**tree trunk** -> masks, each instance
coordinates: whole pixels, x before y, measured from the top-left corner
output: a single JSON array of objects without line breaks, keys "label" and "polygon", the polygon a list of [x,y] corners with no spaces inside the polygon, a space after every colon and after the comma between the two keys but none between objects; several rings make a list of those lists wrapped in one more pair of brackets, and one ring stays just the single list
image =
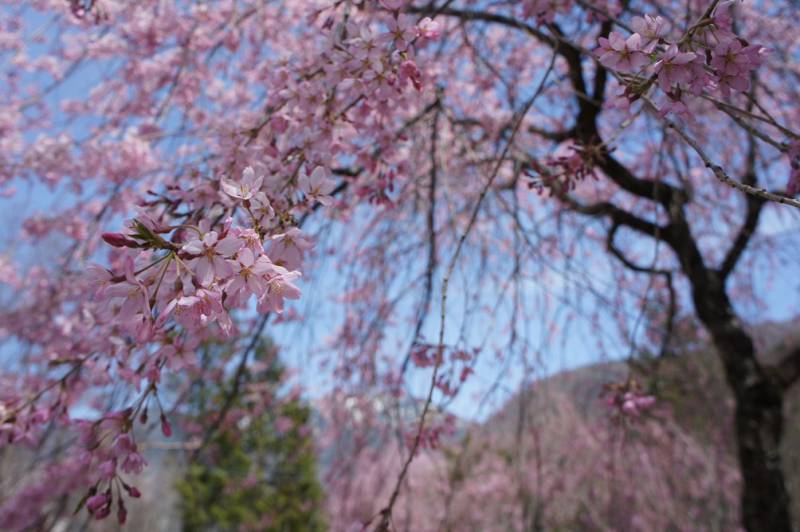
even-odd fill
[{"label": "tree trunk", "polygon": [[703,268],[704,279],[697,279],[698,271],[692,272],[693,298],[700,319],[710,332],[724,368],[727,381],[735,397],[735,429],[742,480],[742,522],[748,532],[789,532],[793,529],[790,514],[790,501],[781,467],[780,446],[783,430],[783,388],[768,375],[757,360],[754,343],[734,313],[724,289],[724,280],[717,272]]}]

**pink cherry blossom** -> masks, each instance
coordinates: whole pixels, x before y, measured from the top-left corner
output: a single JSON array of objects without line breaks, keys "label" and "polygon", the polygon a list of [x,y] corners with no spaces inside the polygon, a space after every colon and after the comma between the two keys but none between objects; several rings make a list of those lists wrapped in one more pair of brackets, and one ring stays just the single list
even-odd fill
[{"label": "pink cherry blossom", "polygon": [[301,189],[307,197],[326,206],[331,204],[332,200],[330,195],[336,187],[336,183],[328,177],[328,173],[326,169],[322,167],[316,167],[313,171],[310,176],[306,174],[305,170],[301,170],[298,180]]},{"label": "pink cherry blossom", "polygon": [[692,74],[687,65],[695,59],[696,54],[689,52],[680,52],[675,44],[672,44],[654,65],[655,69],[658,74],[658,80],[661,87],[665,92],[669,92],[674,85],[689,82]]},{"label": "pink cherry blossom", "polygon": [[402,15],[398,17],[390,19],[388,23],[388,32],[385,36],[391,40],[398,51],[406,51],[411,43],[417,36],[419,31],[413,18],[407,15]]},{"label": "pink cherry blossom", "polygon": [[290,271],[278,265],[272,267],[272,272],[268,275],[266,292],[259,298],[258,305],[259,312],[268,312],[273,311],[279,313],[284,312],[284,299],[298,299],[301,294],[301,290],[292,282],[300,277],[299,271]]},{"label": "pink cherry blossom", "polygon": [[391,10],[399,10],[404,4],[406,0],[379,0],[381,5],[385,8]]},{"label": "pink cherry blossom", "polygon": [[[111,516],[123,523],[151,513],[152,498],[166,494],[158,485],[142,494],[133,484],[146,467],[145,450],[165,438],[212,456],[218,430],[236,433],[246,416],[262,413],[279,420],[284,403],[330,393],[335,418],[321,435],[332,529],[541,529],[685,530],[710,522],[720,529],[791,529],[780,452],[781,417],[771,408],[788,398],[794,359],[776,366],[751,328],[783,293],[765,280],[797,277],[781,248],[791,248],[800,179],[795,21],[789,8],[774,0],[717,2],[526,0],[515,2],[393,0],[297,2],[187,2],[91,0],[0,0],[0,53],[4,90],[0,92],[0,200],[5,202],[0,270],[0,455],[38,457],[1,479],[0,530],[30,530]],[[513,402],[523,397],[549,361],[578,349],[609,361],[639,353],[688,364],[686,345],[718,358],[714,375],[736,390],[760,390],[772,399],[758,402],[745,392],[731,395],[730,433],[709,451],[670,419],[667,405],[627,377],[611,394],[609,427],[589,426],[571,404],[544,430],[544,418],[476,439],[482,453],[472,454],[448,413],[502,383]],[[290,371],[278,387],[257,377],[277,354],[254,352],[268,333]],[[199,415],[191,403],[196,382],[238,394]],[[666,440],[682,452],[674,461],[662,454]],[[308,373],[323,392],[301,390]],[[716,398],[696,402],[713,410],[726,402]],[[85,515],[70,516],[79,499]],[[254,529],[271,527],[268,514]],[[771,479],[753,488],[752,477]]]},{"label": "pink cherry blossom", "polygon": [[297,228],[291,228],[285,233],[278,234],[273,236],[268,252],[269,256],[274,264],[285,267],[290,270],[298,269],[302,265],[305,252],[313,248],[313,243]]},{"label": "pink cherry blossom", "polygon": [[257,177],[253,168],[248,166],[244,170],[241,178],[237,183],[225,178],[221,178],[220,186],[223,191],[230,196],[242,200],[250,200],[260,189],[264,180],[264,176]]},{"label": "pink cherry blossom", "polygon": [[643,67],[648,64],[649,60],[644,52],[642,48],[642,38],[638,33],[634,33],[626,39],[620,34],[616,32],[612,32],[607,39],[603,37],[599,39],[600,47],[598,51],[600,61],[604,66],[624,72],[634,72],[639,70]]},{"label": "pink cherry blossom", "polygon": [[420,36],[432,40],[438,39],[441,35],[441,24],[433,20],[429,17],[426,17],[421,19],[417,25]]},{"label": "pink cherry blossom", "polygon": [[242,247],[243,243],[231,235],[219,241],[217,231],[210,231],[200,238],[196,238],[183,245],[182,250],[189,254],[199,256],[193,260],[193,265],[196,270],[200,285],[207,286],[213,282],[215,278],[225,279],[233,273],[229,264],[225,259],[230,257]]},{"label": "pink cherry blossom", "polygon": [[668,33],[665,20],[660,16],[652,16],[646,13],[643,17],[639,16],[634,17],[631,21],[631,26],[634,32],[640,35],[642,40],[641,49],[647,53],[651,53],[659,43]]},{"label": "pink cherry blossom", "polygon": [[266,194],[262,192],[257,192],[250,200],[250,211],[260,226],[266,226],[275,217],[275,212]]},{"label": "pink cherry blossom", "polygon": [[273,270],[273,266],[267,257],[263,254],[256,257],[250,248],[245,247],[238,252],[236,260],[232,262],[233,275],[225,289],[233,296],[237,295],[244,291],[246,295],[255,294],[258,298],[263,294],[266,289],[267,283],[265,275]]}]

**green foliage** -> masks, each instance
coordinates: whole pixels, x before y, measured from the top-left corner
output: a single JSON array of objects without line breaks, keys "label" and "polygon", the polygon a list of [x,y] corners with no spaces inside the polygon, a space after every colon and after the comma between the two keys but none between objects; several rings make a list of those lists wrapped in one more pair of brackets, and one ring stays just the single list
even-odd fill
[{"label": "green foliage", "polygon": [[[243,378],[245,383],[268,383],[267,387],[259,388],[259,394],[268,393],[271,408],[259,409],[258,405],[263,403],[263,396],[257,404],[246,399],[246,386],[239,386],[233,409],[243,413],[234,427],[216,430],[209,443],[189,466],[184,479],[178,482],[185,531],[211,530],[306,531],[313,532],[325,529],[320,506],[323,495],[317,476],[316,459],[309,424],[311,410],[297,399],[280,401],[277,397],[283,371],[273,350],[265,343],[256,352],[256,362],[267,362],[267,369],[257,373],[247,371]],[[211,390],[201,382],[192,397],[197,419],[207,423],[214,423],[218,410],[233,387]]]}]

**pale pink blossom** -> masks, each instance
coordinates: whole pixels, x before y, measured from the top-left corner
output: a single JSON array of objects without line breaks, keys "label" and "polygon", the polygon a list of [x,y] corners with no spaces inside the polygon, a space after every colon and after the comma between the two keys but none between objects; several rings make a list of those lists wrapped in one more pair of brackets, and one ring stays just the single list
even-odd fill
[{"label": "pale pink blossom", "polygon": [[226,278],[232,274],[232,270],[229,264],[225,259],[230,257],[242,247],[243,243],[237,238],[229,236],[219,241],[217,231],[210,231],[202,236],[202,239],[196,238],[183,245],[182,250],[189,254],[198,256],[192,263],[200,284],[206,287],[213,282],[215,278]]},{"label": "pale pink blossom", "polygon": [[268,278],[266,291],[262,295],[259,300],[258,309],[260,313],[272,311],[279,313],[284,312],[284,299],[298,299],[301,294],[301,290],[292,282],[300,277],[300,272],[296,271],[290,271],[280,266],[273,266],[273,270]]},{"label": "pale pink blossom", "polygon": [[417,36],[419,31],[415,23],[413,18],[408,15],[401,15],[397,17],[390,19],[388,23],[388,33],[381,36],[392,40],[397,50],[402,51],[406,51],[411,43]]},{"label": "pale pink blossom", "polygon": [[257,177],[253,168],[248,166],[243,172],[241,179],[237,182],[224,178],[221,179],[220,186],[225,193],[234,198],[242,200],[250,200],[260,189],[264,179],[263,175]]},{"label": "pale pink blossom", "polygon": [[660,16],[652,16],[646,13],[643,17],[639,16],[634,17],[631,21],[631,27],[635,33],[639,34],[642,40],[641,47],[642,51],[649,53],[653,51],[662,39],[666,36],[667,32],[666,21]]},{"label": "pale pink blossom", "polygon": [[320,203],[326,206],[331,204],[332,200],[330,196],[336,186],[336,182],[328,177],[328,171],[324,168],[318,165],[313,171],[310,176],[302,169],[299,175],[298,180],[301,190],[305,193],[307,197]]},{"label": "pale pink blossom", "polygon": [[441,35],[441,25],[429,17],[424,17],[417,25],[420,37],[423,37],[432,40],[438,39]]},{"label": "pale pink blossom", "polygon": [[259,191],[250,199],[250,211],[260,226],[266,226],[274,218],[275,214],[274,210],[269,200],[264,192]]},{"label": "pale pink blossom", "polygon": [[674,85],[681,83],[688,83],[691,79],[692,73],[688,65],[696,58],[696,54],[689,52],[680,52],[675,44],[672,44],[654,65],[655,70],[658,74],[658,81],[660,86],[665,92],[669,92]]},{"label": "pale pink blossom", "polygon": [[313,243],[305,236],[299,228],[293,227],[283,233],[279,234],[272,237],[271,243],[268,254],[274,264],[279,265],[291,270],[299,269],[302,264],[304,254],[313,247]]},{"label": "pale pink blossom", "polygon": [[398,10],[405,4],[406,0],[379,0],[380,4],[385,8],[391,10]]},{"label": "pale pink blossom", "polygon": [[626,39],[620,34],[612,31],[608,38],[601,37],[599,40],[600,45],[599,54],[599,61],[606,67],[623,72],[636,72],[649,63],[649,59],[646,54],[642,51],[642,37],[636,32]]},{"label": "pale pink blossom", "polygon": [[234,296],[238,294],[242,291],[247,295],[253,294],[257,296],[261,296],[266,288],[267,283],[265,275],[273,269],[273,266],[266,255],[262,254],[256,257],[250,248],[245,247],[239,251],[235,261],[231,261],[233,270],[233,274],[226,288],[229,293]]}]

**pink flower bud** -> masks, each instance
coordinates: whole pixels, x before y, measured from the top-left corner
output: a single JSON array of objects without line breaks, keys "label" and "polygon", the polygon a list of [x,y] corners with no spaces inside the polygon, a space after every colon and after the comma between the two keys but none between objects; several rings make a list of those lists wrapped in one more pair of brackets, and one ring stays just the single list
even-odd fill
[{"label": "pink flower bud", "polygon": [[86,501],[86,506],[89,511],[93,513],[105,506],[109,502],[109,498],[107,494],[103,493],[92,496]]},{"label": "pink flower bud", "polygon": [[121,233],[113,233],[107,232],[102,234],[102,237],[105,242],[114,247],[123,247],[136,248],[140,247],[139,243],[132,239]]},{"label": "pink flower bud", "polygon": [[162,413],[161,418],[161,426],[162,432],[165,437],[171,437],[172,433],[172,429],[171,426],[164,415]]},{"label": "pink flower bud", "polygon": [[141,496],[141,492],[134,486],[130,486],[126,484],[123,481],[123,486],[130,496],[134,498],[140,498]]},{"label": "pink flower bud", "polygon": [[125,524],[127,517],[127,511],[125,507],[124,503],[121,498],[118,503],[118,509],[117,516],[119,524]]}]

